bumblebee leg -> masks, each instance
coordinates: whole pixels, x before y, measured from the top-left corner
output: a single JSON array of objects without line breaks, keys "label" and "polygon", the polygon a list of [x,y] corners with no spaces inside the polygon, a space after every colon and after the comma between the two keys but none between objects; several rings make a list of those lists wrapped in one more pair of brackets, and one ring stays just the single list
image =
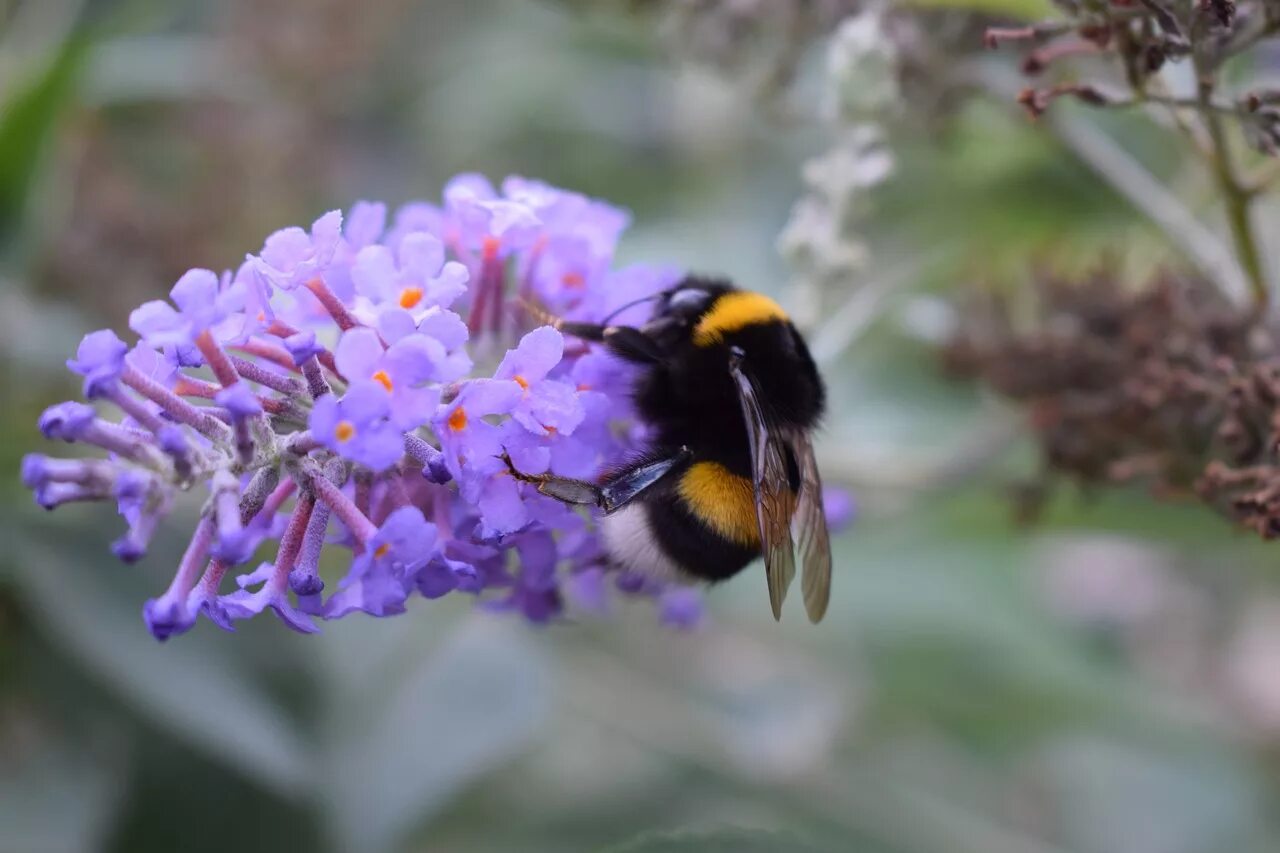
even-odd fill
[{"label": "bumblebee leg", "polygon": [[613,513],[634,500],[678,467],[683,466],[693,455],[687,448],[682,448],[671,456],[646,461],[621,471],[599,485],[586,481],[547,475],[529,475],[518,471],[508,456],[502,456],[514,478],[536,485],[540,493],[569,504],[597,506],[607,514]]},{"label": "bumblebee leg", "polygon": [[661,350],[649,336],[639,329],[627,326],[605,326],[559,320],[552,325],[563,333],[586,340],[603,343],[611,352],[628,361],[641,364],[655,364],[665,359]]},{"label": "bumblebee leg", "polygon": [[549,325],[565,334],[585,340],[604,344],[613,353],[626,360],[640,364],[655,364],[664,360],[664,354],[646,331],[628,326],[606,325],[567,321],[553,314],[543,306],[533,301],[526,300],[522,303],[526,312],[538,322]]}]

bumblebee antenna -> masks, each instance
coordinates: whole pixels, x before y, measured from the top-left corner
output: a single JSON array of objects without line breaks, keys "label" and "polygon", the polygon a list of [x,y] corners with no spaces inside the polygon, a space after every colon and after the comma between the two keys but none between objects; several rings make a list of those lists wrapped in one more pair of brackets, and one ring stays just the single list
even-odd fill
[{"label": "bumblebee antenna", "polygon": [[610,321],[619,314],[637,305],[660,298],[667,296],[674,289],[666,289],[645,297],[642,297],[627,303],[614,310],[603,319],[602,325],[609,325]]},{"label": "bumblebee antenna", "polygon": [[553,314],[535,298],[521,296],[516,298],[516,305],[531,317],[535,322],[559,329],[563,322],[561,318]]}]

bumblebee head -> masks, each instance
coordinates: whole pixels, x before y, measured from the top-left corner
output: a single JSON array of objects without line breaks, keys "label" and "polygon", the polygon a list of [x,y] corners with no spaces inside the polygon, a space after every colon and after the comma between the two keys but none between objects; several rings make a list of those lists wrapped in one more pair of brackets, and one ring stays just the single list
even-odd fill
[{"label": "bumblebee head", "polygon": [[817,421],[824,406],[825,389],[805,342],[779,304],[763,294],[737,289],[726,281],[688,277],[674,288],[663,293],[654,321],[675,329],[697,355],[696,360],[709,370],[719,367],[727,378],[730,360],[742,366],[759,386],[764,402],[780,420],[798,426],[809,427]]},{"label": "bumblebee head", "polygon": [[727,280],[689,276],[674,286],[651,297],[656,303],[651,322],[662,329],[678,328],[693,336],[695,346],[708,347],[726,342],[725,335],[746,326],[777,320],[786,321],[786,314],[777,303],[763,295],[738,289]]},{"label": "bumblebee head", "polygon": [[655,320],[659,319],[687,328],[694,326],[711,309],[712,305],[725,295],[740,292],[728,281],[691,276],[685,278],[675,286],[658,295],[659,300],[654,313]]}]

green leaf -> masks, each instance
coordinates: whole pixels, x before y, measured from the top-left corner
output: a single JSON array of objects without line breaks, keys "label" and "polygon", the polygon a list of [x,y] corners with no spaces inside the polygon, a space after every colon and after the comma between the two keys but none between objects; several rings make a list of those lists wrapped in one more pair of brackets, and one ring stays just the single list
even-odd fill
[{"label": "green leaf", "polygon": [[79,661],[87,672],[156,725],[222,763],[241,772],[265,788],[286,797],[299,798],[311,779],[307,752],[291,721],[216,649],[225,639],[203,643],[195,633],[162,646],[149,636],[140,617],[141,601],[131,613],[107,580],[113,567],[106,556],[83,556],[92,570],[77,571],[65,562],[68,551],[36,546],[11,527],[0,530],[11,552],[16,586],[35,623],[69,656]]},{"label": "green leaf", "polygon": [[37,736],[36,743],[21,743],[15,760],[12,750],[0,765],[0,850],[16,853],[102,849],[103,836],[109,827],[110,817],[124,789],[118,778],[119,768],[111,768],[82,749],[77,749]]},{"label": "green leaf", "polygon": [[1009,17],[1022,20],[1039,20],[1052,16],[1054,12],[1053,6],[1046,0],[909,0],[910,5],[920,8],[927,8],[982,13]]},{"label": "green leaf", "polygon": [[[550,716],[548,663],[528,636],[526,626],[479,615],[467,623],[432,654],[421,653],[435,645],[417,631],[406,634],[401,663],[374,681],[367,679],[334,709],[339,713],[323,740],[331,746],[325,778],[326,811],[341,849],[376,851],[393,849],[402,838],[484,774],[522,753]],[[363,641],[370,669],[380,655]],[[385,621],[377,620],[370,629],[385,632]],[[344,631],[343,641],[362,638]],[[356,680],[344,678],[343,687]],[[336,631],[326,641],[338,639]]]},{"label": "green leaf", "polygon": [[71,101],[91,44],[87,37],[75,36],[64,41],[57,52],[42,71],[10,94],[7,102],[0,104],[0,244],[6,243],[19,223],[38,169],[58,121]]},{"label": "green leaf", "polygon": [[[667,833],[648,833],[625,843],[608,847],[603,853],[785,853],[824,853],[835,848],[819,846],[792,833],[740,828],[722,828],[705,831],[682,831]],[[843,848],[850,853],[858,853],[857,848]]]}]

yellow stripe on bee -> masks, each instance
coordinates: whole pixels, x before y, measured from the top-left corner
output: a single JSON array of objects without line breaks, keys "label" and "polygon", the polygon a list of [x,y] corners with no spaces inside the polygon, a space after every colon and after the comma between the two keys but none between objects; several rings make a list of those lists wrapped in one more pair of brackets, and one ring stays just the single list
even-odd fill
[{"label": "yellow stripe on bee", "polygon": [[725,335],[751,325],[764,324],[774,320],[788,320],[787,315],[779,305],[767,296],[747,291],[732,291],[719,297],[694,328],[693,341],[696,346],[704,347],[723,342]]},{"label": "yellow stripe on bee", "polygon": [[684,473],[679,482],[677,492],[695,516],[717,533],[731,541],[744,546],[759,547],[760,541],[753,485],[749,479],[732,474],[727,468],[717,462],[696,462]]}]

